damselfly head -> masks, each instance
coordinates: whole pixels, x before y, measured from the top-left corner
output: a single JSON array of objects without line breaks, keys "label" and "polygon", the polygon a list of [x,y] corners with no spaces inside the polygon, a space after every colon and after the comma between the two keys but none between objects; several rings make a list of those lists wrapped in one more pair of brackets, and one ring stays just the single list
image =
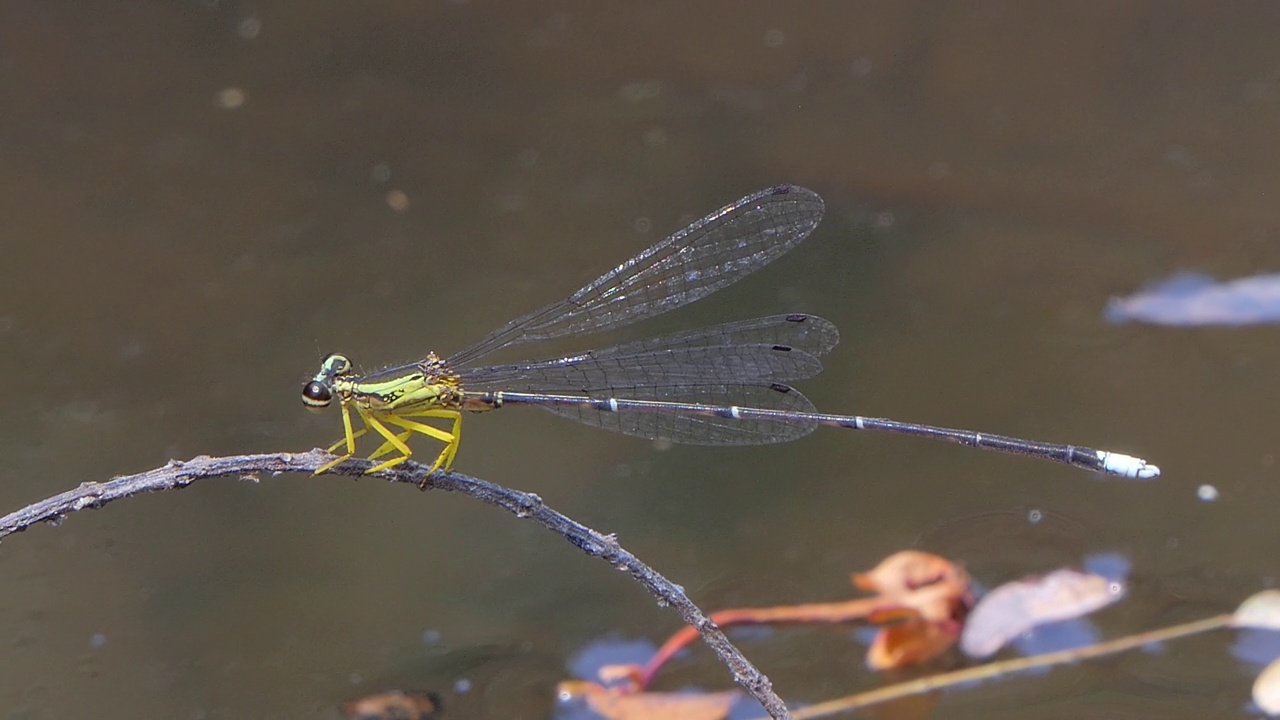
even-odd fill
[{"label": "damselfly head", "polygon": [[309,410],[318,411],[324,410],[331,404],[332,394],[330,388],[318,381],[312,380],[305,384],[302,391],[302,400],[304,404]]},{"label": "damselfly head", "polygon": [[314,378],[303,386],[302,393],[302,401],[309,410],[322,411],[332,403],[334,378],[348,374],[351,370],[352,365],[348,358],[339,354],[331,354],[322,361],[320,370]]}]

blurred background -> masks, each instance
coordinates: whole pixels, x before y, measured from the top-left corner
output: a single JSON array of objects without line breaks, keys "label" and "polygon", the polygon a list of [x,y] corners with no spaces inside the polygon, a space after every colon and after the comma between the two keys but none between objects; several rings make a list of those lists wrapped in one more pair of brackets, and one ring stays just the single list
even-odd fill
[{"label": "blurred background", "polygon": [[[822,376],[801,387],[823,411],[886,416],[1131,452],[1161,465],[1165,476],[1150,484],[1095,478],[1077,469],[914,439],[822,429],[793,444],[748,448],[661,447],[521,408],[469,418],[456,469],[526,491],[620,541],[711,608],[832,600],[852,595],[846,575],[906,546],[947,554],[988,585],[1106,554],[1129,565],[1130,597],[1092,620],[1105,638],[1226,611],[1275,579],[1279,328],[1160,328],[1106,323],[1106,302],[1183,269],[1233,277],[1280,270],[1280,8],[1270,3],[863,3],[117,2],[10,0],[0,5],[0,441],[3,513],[75,486],[197,455],[306,450],[339,437],[339,415],[304,412],[298,393],[324,353],[342,350],[367,369],[460,349],[511,318],[561,297],[687,222],[761,187],[789,181],[823,194],[828,215],[809,241],[764,271],[698,304],[636,328],[632,336],[796,310],[829,317],[843,332]],[[139,497],[7,539],[0,549],[0,702],[12,717],[335,718],[340,701],[392,686],[440,691],[452,718],[552,717],[554,684],[600,642],[663,639],[679,621],[628,578],[533,525],[462,497],[365,480],[300,477],[202,482],[184,492]],[[938,698],[948,717],[1246,717],[1255,664],[1224,633],[1034,677],[1007,679]],[[889,682],[863,668],[864,637],[843,628],[744,634],[743,646],[789,702],[816,701]],[[664,687],[729,688],[728,673],[700,646],[666,674]],[[915,717],[919,706],[887,707],[884,717]]]}]

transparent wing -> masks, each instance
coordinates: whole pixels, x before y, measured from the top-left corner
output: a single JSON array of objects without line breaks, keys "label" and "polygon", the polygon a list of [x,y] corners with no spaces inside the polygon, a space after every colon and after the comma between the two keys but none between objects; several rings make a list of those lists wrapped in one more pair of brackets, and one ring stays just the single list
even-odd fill
[{"label": "transparent wing", "polygon": [[791,313],[736,321],[633,341],[595,352],[597,358],[613,354],[624,355],[649,350],[683,347],[706,346],[729,346],[751,344],[772,344],[786,346],[818,356],[825,355],[838,344],[839,334],[835,324],[814,315]]},{"label": "transparent wing", "polygon": [[824,203],[816,193],[796,186],[784,185],[756,192],[697,221],[638,254],[566,298],[510,322],[448,360],[450,367],[460,368],[499,349],[526,342],[616,328],[684,306],[714,292],[758,270],[802,241],[820,223]]},{"label": "transparent wing", "polygon": [[548,360],[464,370],[459,373],[462,387],[467,391],[574,392],[606,393],[628,398],[631,388],[657,385],[742,384],[799,380],[817,375],[823,367],[817,356],[831,350],[839,336],[834,326],[821,318],[805,315],[777,315],[692,330]]}]

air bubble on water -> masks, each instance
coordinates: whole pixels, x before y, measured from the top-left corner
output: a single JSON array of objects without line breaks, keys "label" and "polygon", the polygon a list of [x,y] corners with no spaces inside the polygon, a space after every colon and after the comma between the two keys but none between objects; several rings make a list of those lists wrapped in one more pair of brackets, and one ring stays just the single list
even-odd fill
[{"label": "air bubble on water", "polygon": [[262,27],[261,19],[251,16],[242,20],[237,27],[237,32],[240,37],[247,40],[256,38],[260,34]]},{"label": "air bubble on water", "polygon": [[229,110],[237,109],[244,104],[247,98],[246,94],[241,88],[235,87],[227,87],[217,93],[215,102],[218,107]]}]

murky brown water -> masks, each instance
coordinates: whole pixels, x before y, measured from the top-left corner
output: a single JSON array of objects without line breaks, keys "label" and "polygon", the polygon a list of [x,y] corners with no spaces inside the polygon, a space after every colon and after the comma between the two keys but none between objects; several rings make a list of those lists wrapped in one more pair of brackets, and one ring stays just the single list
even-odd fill
[{"label": "murky brown water", "polygon": [[[1157,330],[1103,323],[1106,298],[1188,267],[1230,277],[1280,269],[1280,12],[1270,5],[1169,4],[863,3],[803,9],[789,4],[349,3],[112,3],[12,1],[0,6],[0,341],[2,512],[76,485],[156,466],[171,457],[312,448],[339,433],[338,417],[306,414],[297,393],[322,353],[340,348],[369,367],[457,349],[510,318],[565,294],[690,219],[762,186],[793,181],[823,193],[829,215],[809,242],[758,276],[640,332],[799,309],[832,318],[845,333],[823,376],[803,389],[823,409],[956,425],[1137,452],[1165,468],[1158,484],[1097,481],[1076,470],[921,441],[823,430],[790,445],[747,449],[659,448],[518,408],[469,420],[457,469],[526,490],[620,540],[711,607],[843,597],[846,574],[913,543],[956,555],[985,583],[1106,552],[1131,562],[1135,593],[1095,620],[1104,637],[1222,611],[1275,580],[1278,329]],[[1,701],[13,717],[335,717],[338,701],[392,684],[439,690],[458,717],[545,718],[569,657],[601,636],[664,638],[678,620],[622,576],[537,528],[465,499],[366,482],[290,477],[254,484],[227,480],[121,503],[7,540],[0,550]],[[1230,657],[1232,638],[1220,635],[1129,658],[947,694],[949,717],[1243,716],[1254,667]],[[821,655],[783,634],[745,643],[788,700],[811,701],[882,683],[857,664],[861,648],[823,639]],[[727,685],[725,673],[702,651],[667,681]],[[1195,498],[1205,482],[1222,492],[1213,505]],[[1055,522],[1019,528],[1030,508]]]}]

